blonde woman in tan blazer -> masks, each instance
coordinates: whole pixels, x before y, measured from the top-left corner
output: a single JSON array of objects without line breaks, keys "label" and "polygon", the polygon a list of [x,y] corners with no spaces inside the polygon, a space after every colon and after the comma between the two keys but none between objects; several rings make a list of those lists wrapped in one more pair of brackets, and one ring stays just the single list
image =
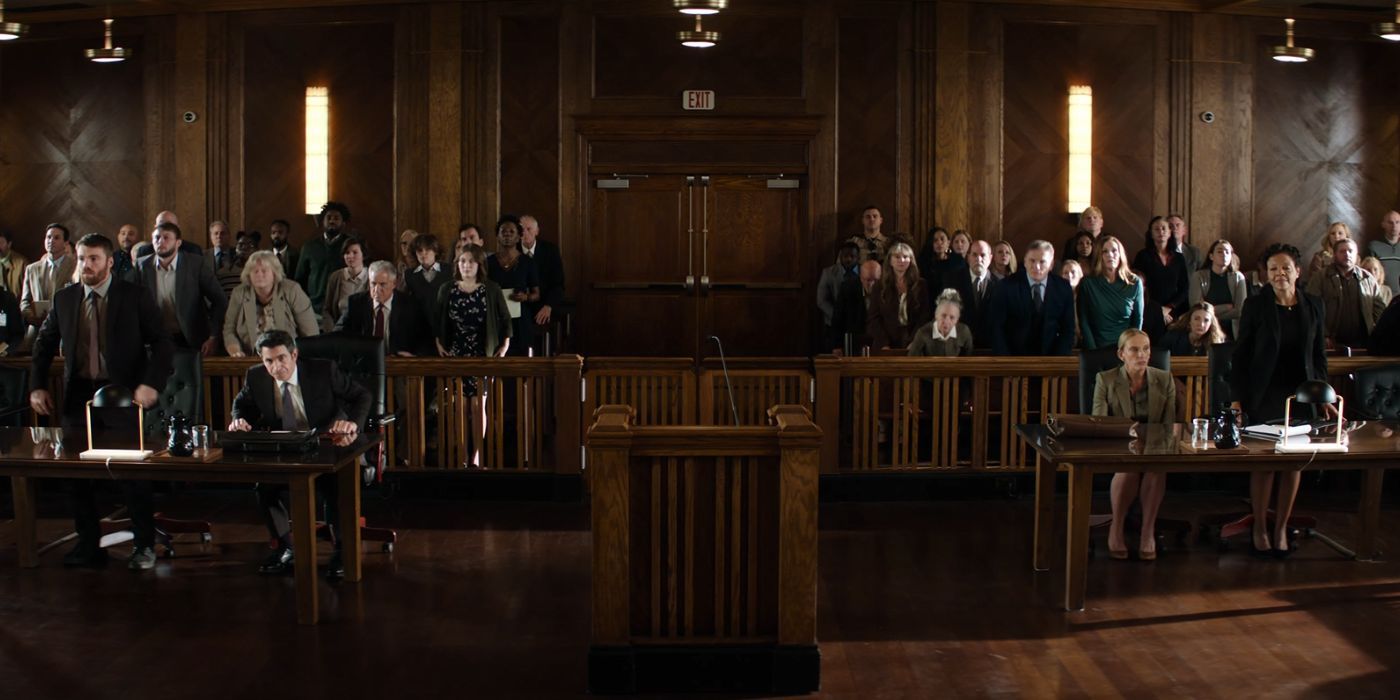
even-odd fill
[{"label": "blonde woman in tan blazer", "polygon": [[240,283],[230,295],[223,331],[225,348],[231,357],[242,357],[252,354],[256,338],[262,333],[271,330],[283,330],[297,337],[312,336],[318,333],[317,321],[310,299],[297,283],[286,279],[283,268],[273,252],[265,250],[252,253],[243,269]]},{"label": "blonde woman in tan blazer", "polygon": [[[1118,355],[1124,365],[1098,374],[1095,386],[1092,413],[1096,416],[1113,416],[1130,418],[1147,423],[1173,423],[1177,413],[1176,386],[1169,372],[1147,366],[1151,353],[1151,340],[1144,331],[1129,328],[1119,336]],[[1142,506],[1142,521],[1140,529],[1139,558],[1147,562],[1156,558],[1155,521],[1165,493],[1165,474],[1160,472],[1115,473],[1111,486],[1112,517],[1108,540],[1110,558],[1126,559],[1128,555],[1124,532],[1124,522],[1134,499],[1140,498]]]}]

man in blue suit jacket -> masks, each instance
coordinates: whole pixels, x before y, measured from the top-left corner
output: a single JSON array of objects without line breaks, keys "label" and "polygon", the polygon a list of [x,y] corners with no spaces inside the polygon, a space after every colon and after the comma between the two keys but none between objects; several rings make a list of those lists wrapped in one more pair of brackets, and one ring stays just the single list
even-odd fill
[{"label": "man in blue suit jacket", "polygon": [[1073,290],[1065,280],[1050,273],[1054,260],[1053,246],[1046,241],[1037,240],[1030,243],[1025,254],[1023,269],[1002,281],[997,287],[990,306],[988,323],[994,353],[1000,355],[1017,355],[1040,356],[1071,354],[1075,335],[1075,315]]}]

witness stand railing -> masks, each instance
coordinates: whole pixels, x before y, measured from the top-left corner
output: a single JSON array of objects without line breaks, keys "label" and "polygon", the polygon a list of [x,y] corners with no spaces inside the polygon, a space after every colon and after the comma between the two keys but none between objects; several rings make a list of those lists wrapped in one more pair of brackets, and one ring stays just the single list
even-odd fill
[{"label": "witness stand railing", "polygon": [[[1043,422],[1050,413],[1088,411],[1078,405],[1077,357],[1016,357],[916,358],[898,357],[732,358],[728,367],[728,383],[718,360],[697,363],[685,358],[583,358],[569,355],[546,358],[389,358],[386,362],[388,409],[399,413],[398,425],[387,432],[391,460],[395,468],[414,470],[462,470],[472,456],[471,407],[463,392],[466,377],[481,376],[488,425],[478,467],[487,471],[575,474],[581,472],[583,419],[604,404],[628,405],[634,410],[633,426],[732,425],[737,411],[740,426],[766,426],[768,408],[781,404],[805,407],[823,431],[821,465],[823,474],[922,471],[974,473],[1031,473],[1038,459],[1013,431],[1016,424]],[[254,359],[206,358],[204,362],[204,421],[218,429],[228,424],[230,404]],[[1175,357],[1171,366],[1188,417],[1207,414],[1208,383],[1206,358]],[[1344,396],[1350,392],[1349,374],[1361,369],[1396,364],[1400,357],[1329,357],[1331,381]],[[61,402],[62,359],[55,361],[49,384],[57,402]],[[0,358],[3,365],[28,368],[28,357]],[[29,424],[42,424],[31,414]]]}]

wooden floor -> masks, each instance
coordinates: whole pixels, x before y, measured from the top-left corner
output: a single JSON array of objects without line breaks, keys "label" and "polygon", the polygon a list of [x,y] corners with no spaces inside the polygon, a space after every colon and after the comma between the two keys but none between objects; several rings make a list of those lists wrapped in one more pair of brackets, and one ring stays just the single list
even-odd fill
[{"label": "wooden floor", "polygon": [[[149,575],[132,575],[116,564],[102,572],[68,572],[59,566],[62,548],[46,554],[37,570],[16,569],[11,526],[0,524],[0,697],[20,700],[47,698],[401,698],[563,697],[584,695],[589,602],[587,508],[581,505],[366,498],[369,518],[398,527],[402,543],[393,555],[370,553],[361,585],[322,584],[324,625],[312,628],[295,625],[292,580],[258,576],[253,570],[265,551],[250,492],[186,492],[159,505],[174,516],[206,516],[215,522],[215,545],[186,545]],[[1052,606],[1061,585],[1055,576],[1030,573],[1030,502],[1022,498],[901,503],[829,503],[822,508],[819,614],[823,696],[836,698],[1019,697],[1283,697],[1392,698],[1400,694],[1400,563],[1361,564],[1342,560],[1314,541],[1287,562],[1260,561],[1205,545],[1166,553],[1155,564],[1094,560],[1086,612],[1066,615]],[[1237,510],[1239,501],[1221,496],[1169,495],[1164,518]],[[62,500],[46,498],[40,535],[58,537],[67,527]],[[1383,544],[1395,543],[1400,516],[1392,507],[1384,514]],[[1323,510],[1324,522],[1349,537],[1348,518]]]}]

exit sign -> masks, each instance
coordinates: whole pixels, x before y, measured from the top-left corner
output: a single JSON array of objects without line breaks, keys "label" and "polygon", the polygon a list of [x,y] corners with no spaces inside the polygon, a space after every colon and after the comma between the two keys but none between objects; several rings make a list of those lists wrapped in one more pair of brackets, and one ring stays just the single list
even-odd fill
[{"label": "exit sign", "polygon": [[682,106],[684,110],[713,110],[715,105],[715,93],[711,90],[685,90],[682,95]]}]

